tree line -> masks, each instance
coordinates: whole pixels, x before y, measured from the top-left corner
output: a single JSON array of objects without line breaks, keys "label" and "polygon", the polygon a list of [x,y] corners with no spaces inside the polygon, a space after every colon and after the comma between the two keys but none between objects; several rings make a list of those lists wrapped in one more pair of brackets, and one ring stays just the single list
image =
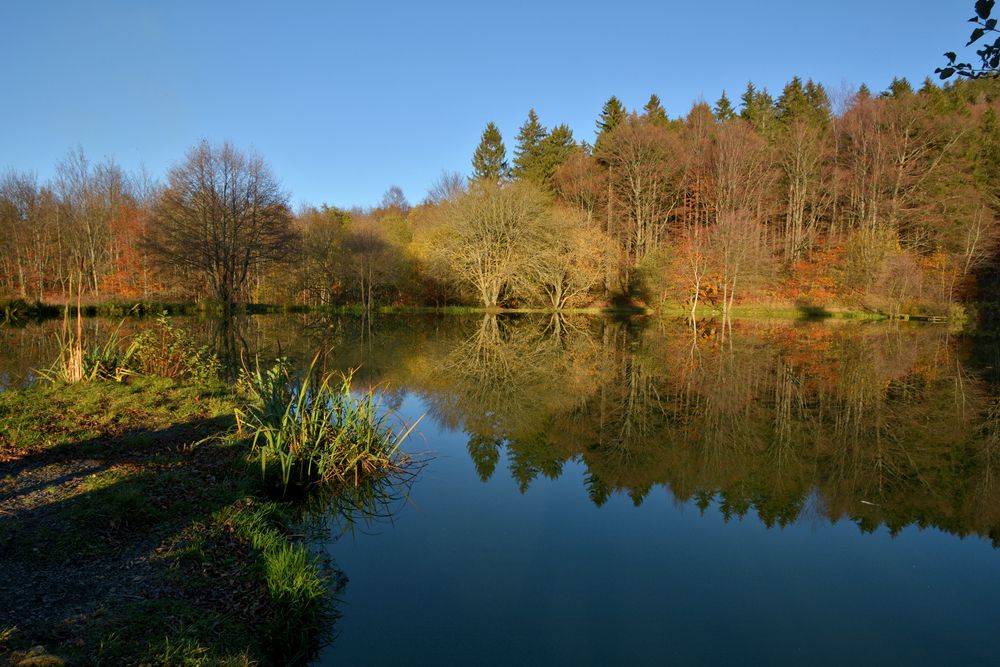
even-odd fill
[{"label": "tree line", "polygon": [[738,303],[862,307],[893,313],[946,310],[957,302],[972,300],[992,280],[1000,207],[1000,82],[994,76],[938,86],[928,79],[918,90],[900,78],[878,95],[866,88],[833,96],[819,83],[794,77],[777,96],[750,83],[735,102],[724,92],[714,104],[698,100],[683,117],[670,118],[656,94],[634,111],[612,96],[599,112],[594,143],[578,141],[566,124],[547,128],[531,109],[509,154],[497,125],[488,124],[472,157],[471,175],[444,172],[419,205],[411,205],[398,187],[389,188],[378,207],[348,210],[324,205],[292,211],[288,195],[261,156],[229,145],[198,144],[159,183],[144,174],[128,174],[110,159],[94,164],[78,149],[59,164],[50,183],[14,169],[0,177],[0,295],[58,302],[76,283],[90,299],[213,299],[227,304],[251,301],[314,305],[469,305],[558,309],[615,303],[696,309],[707,304],[727,314]]}]

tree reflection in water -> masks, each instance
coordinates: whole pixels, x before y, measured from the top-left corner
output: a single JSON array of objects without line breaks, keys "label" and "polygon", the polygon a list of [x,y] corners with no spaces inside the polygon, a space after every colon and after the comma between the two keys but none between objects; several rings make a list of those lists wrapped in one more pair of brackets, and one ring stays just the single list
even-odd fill
[{"label": "tree reflection in water", "polygon": [[[502,460],[522,493],[539,477],[558,478],[571,460],[584,464],[587,491],[598,506],[620,493],[641,505],[654,487],[665,487],[678,502],[693,501],[705,511],[714,506],[726,517],[740,517],[753,510],[767,525],[782,525],[806,514],[831,520],[850,519],[865,531],[884,525],[894,532],[909,524],[930,525],[955,533],[985,535],[1000,544],[1000,399],[988,367],[977,371],[970,362],[969,343],[941,327],[877,323],[701,322],[696,329],[687,324],[577,316],[484,315],[471,317],[430,315],[380,316],[370,319],[310,315],[247,317],[223,323],[213,320],[179,320],[237,369],[240,357],[268,359],[281,354],[305,365],[319,349],[331,368],[357,368],[356,380],[382,386],[392,407],[416,393],[439,426],[467,433],[469,454],[482,480],[494,478]],[[2,331],[7,347],[0,359],[0,375],[12,384],[28,376],[27,369],[44,365],[55,323]]]},{"label": "tree reflection in water", "polygon": [[476,328],[456,341],[411,349],[396,382],[421,395],[435,418],[446,427],[467,431],[469,452],[482,479],[491,478],[505,453],[510,475],[524,493],[538,476],[559,477],[567,460],[585,463],[587,491],[598,506],[615,493],[625,493],[639,506],[655,485],[667,488],[679,502],[694,500],[705,509],[715,502],[726,517],[740,517],[752,510],[768,525],[785,525],[807,510],[831,520],[850,518],[866,531],[885,523],[893,533],[908,524],[933,525],[952,532],[1000,536],[1000,498],[996,490],[1000,407],[987,383],[962,366],[959,347],[944,329],[855,324],[738,323],[724,329],[703,324],[696,331],[680,326],[600,319],[564,319],[508,318],[486,315]]}]

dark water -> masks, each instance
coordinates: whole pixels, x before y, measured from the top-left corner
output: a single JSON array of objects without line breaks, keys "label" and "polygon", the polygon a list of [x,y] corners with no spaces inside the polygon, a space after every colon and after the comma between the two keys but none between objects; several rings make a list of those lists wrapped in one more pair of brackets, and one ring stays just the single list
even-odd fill
[{"label": "dark water", "polygon": [[[326,549],[347,576],[336,640],[321,656],[319,664],[845,664],[999,664],[1000,653],[1000,412],[992,352],[941,327],[876,323],[736,323],[731,332],[707,322],[694,333],[684,325],[631,320],[409,316],[376,320],[266,317],[229,323],[187,320],[184,325],[229,358],[284,354],[304,364],[321,348],[332,365],[358,369],[359,382],[381,383],[386,401],[408,420],[425,415],[409,448],[429,460],[387,518],[358,523],[342,534],[343,522],[332,520]],[[51,352],[39,327],[0,331],[0,383],[21,383]]]}]

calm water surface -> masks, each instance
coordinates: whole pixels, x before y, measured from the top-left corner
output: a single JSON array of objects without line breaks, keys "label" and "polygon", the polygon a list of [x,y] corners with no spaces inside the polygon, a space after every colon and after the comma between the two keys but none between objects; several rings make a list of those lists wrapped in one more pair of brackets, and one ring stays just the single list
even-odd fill
[{"label": "calm water surface", "polygon": [[[706,322],[695,333],[682,324],[583,319],[409,316],[365,322],[355,318],[262,317],[230,323],[178,320],[229,359],[280,354],[306,364],[317,349],[327,350],[330,365],[358,369],[357,380],[382,386],[386,402],[407,420],[425,415],[408,447],[426,462],[403,499],[390,504],[382,517],[353,524],[331,517],[325,549],[348,578],[335,637],[318,664],[658,664],[739,663],[776,664],[999,664],[1000,654],[1000,414],[992,351],[940,328],[866,323],[737,323],[731,331]],[[0,384],[18,384],[52,355],[46,326],[0,331]]]}]

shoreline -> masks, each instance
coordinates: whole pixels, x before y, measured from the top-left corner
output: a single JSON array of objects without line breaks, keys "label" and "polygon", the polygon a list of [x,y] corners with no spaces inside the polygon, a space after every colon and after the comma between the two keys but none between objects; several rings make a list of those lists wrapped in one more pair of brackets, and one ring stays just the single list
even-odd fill
[{"label": "shoreline", "polygon": [[[690,311],[686,306],[663,306],[656,308],[639,305],[599,306],[559,309],[528,307],[487,308],[478,306],[379,306],[369,310],[357,305],[334,306],[255,303],[235,304],[228,312],[240,315],[301,314],[361,315],[426,314],[453,315],[509,314],[560,315],[594,315],[616,317],[644,316],[665,319],[688,319]],[[822,307],[775,303],[762,305],[748,304],[734,306],[728,316],[732,320],[776,319],[781,320],[890,320],[944,323],[955,322],[956,318],[940,314],[910,313],[889,314],[878,311],[838,306]],[[209,302],[112,301],[79,305],[83,317],[154,317],[159,315],[217,317],[227,312],[221,304]],[[29,320],[44,321],[63,317],[67,304],[15,301],[0,302],[0,326],[15,324]],[[705,305],[696,311],[698,320],[722,319],[723,309]],[[69,305],[70,312],[75,313],[76,305]]]},{"label": "shoreline", "polygon": [[336,616],[331,597],[343,583],[336,569],[313,554],[298,528],[291,504],[270,499],[261,482],[259,468],[248,464],[244,447],[232,437],[234,393],[223,384],[136,377],[123,382],[40,385],[0,392],[0,589],[7,608],[0,617],[0,664],[28,659],[47,665],[126,661],[156,664],[267,664],[297,661],[319,649]]}]

